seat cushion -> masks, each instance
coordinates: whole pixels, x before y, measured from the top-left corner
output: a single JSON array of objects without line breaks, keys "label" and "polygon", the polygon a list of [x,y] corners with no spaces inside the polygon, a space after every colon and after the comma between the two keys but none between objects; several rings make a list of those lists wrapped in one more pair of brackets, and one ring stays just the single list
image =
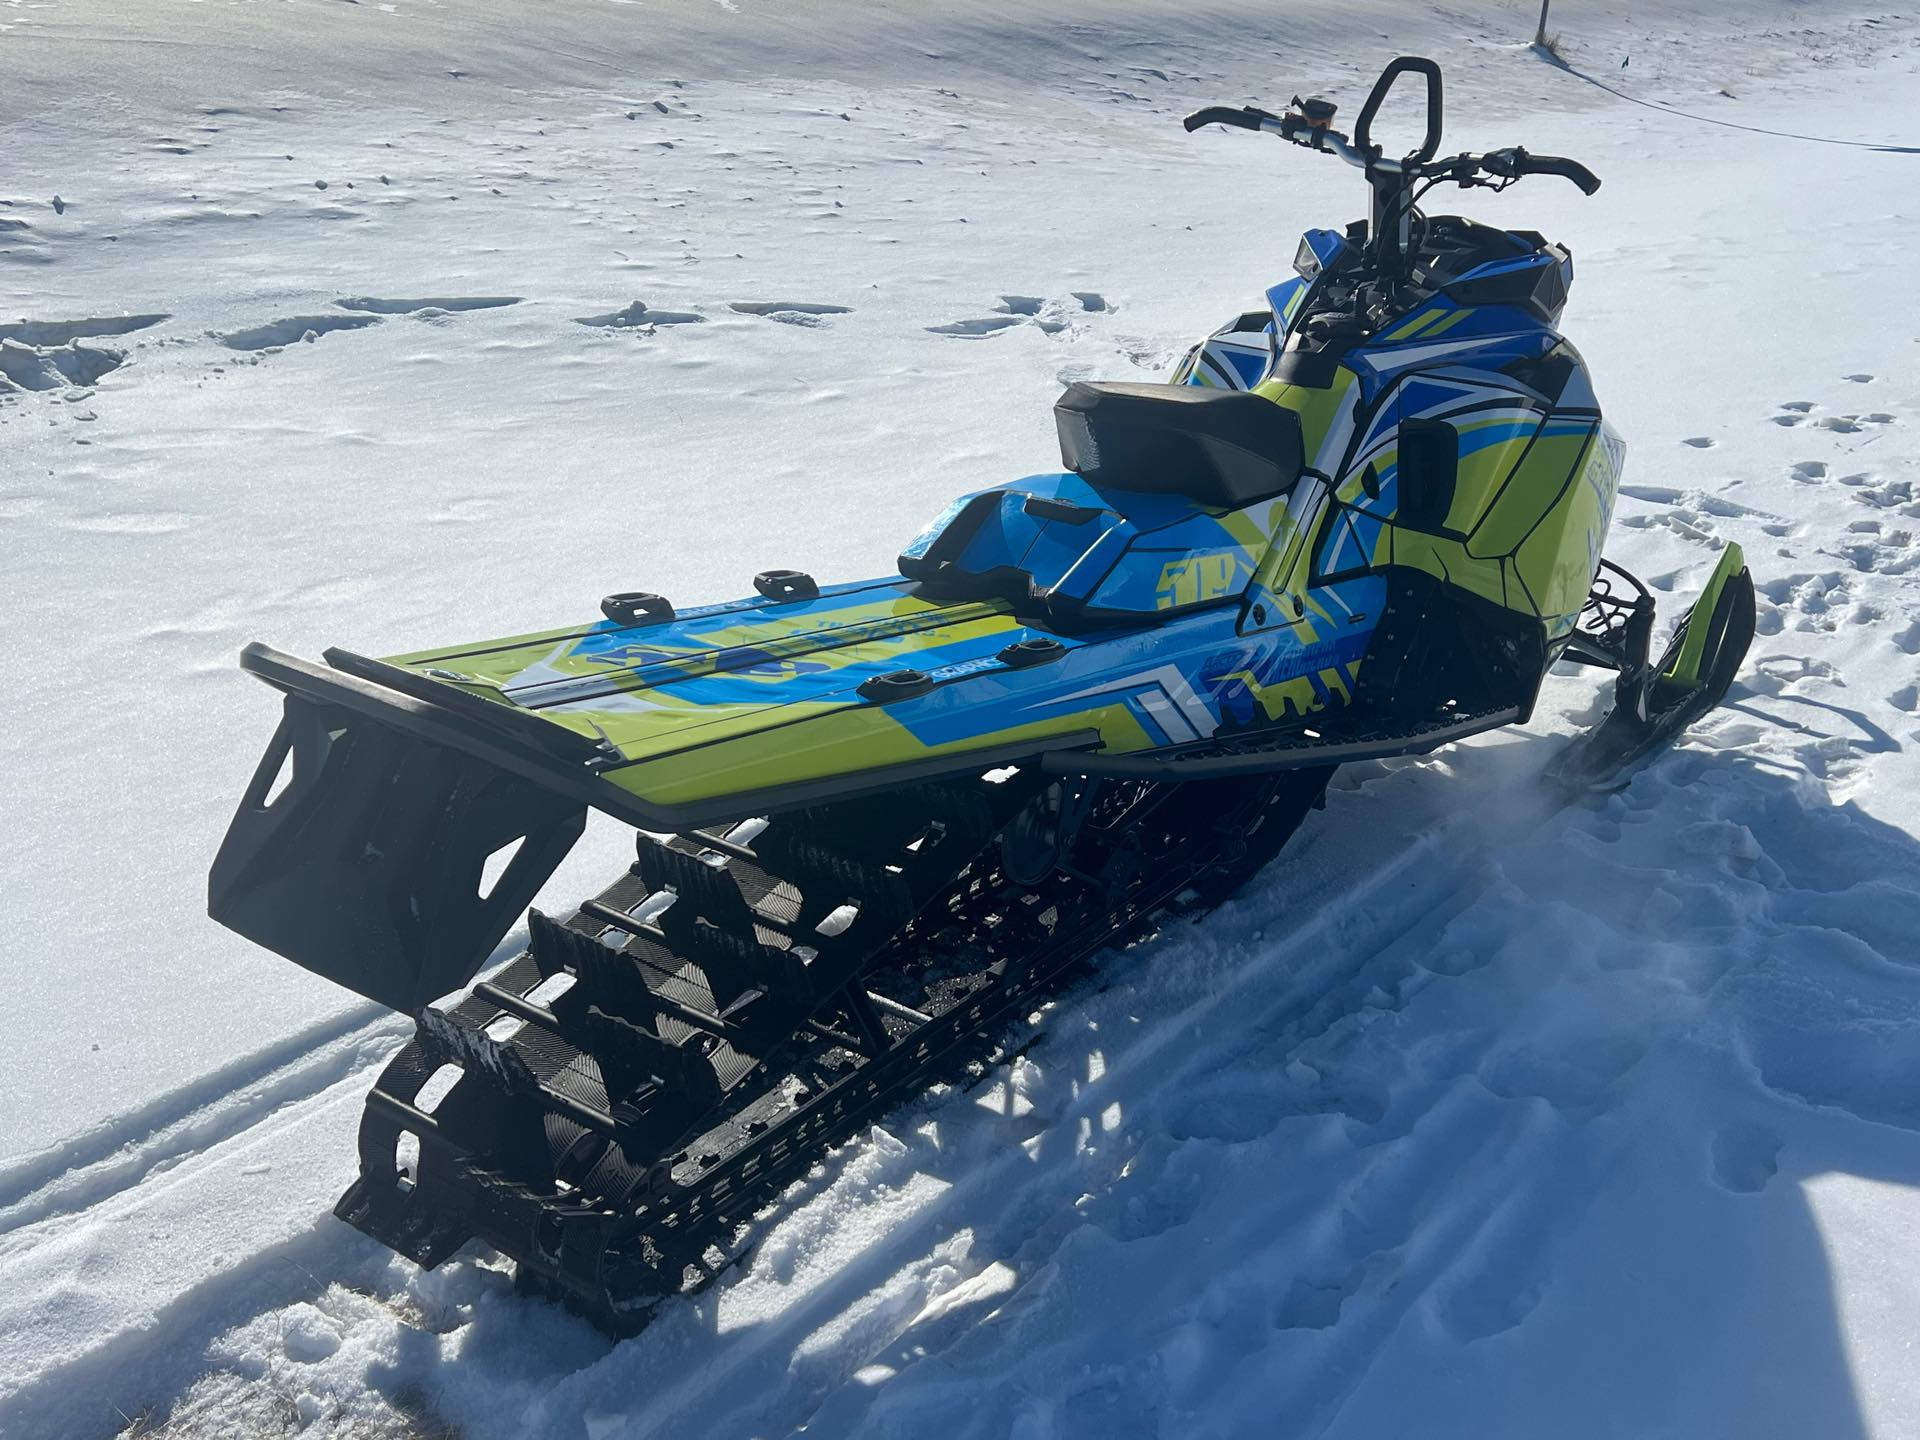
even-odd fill
[{"label": "seat cushion", "polygon": [[1209,506],[1236,508],[1282,493],[1293,485],[1305,465],[1299,415],[1254,393],[1175,384],[1075,382],[1054,406],[1064,465],[1097,486],[1182,495]]}]

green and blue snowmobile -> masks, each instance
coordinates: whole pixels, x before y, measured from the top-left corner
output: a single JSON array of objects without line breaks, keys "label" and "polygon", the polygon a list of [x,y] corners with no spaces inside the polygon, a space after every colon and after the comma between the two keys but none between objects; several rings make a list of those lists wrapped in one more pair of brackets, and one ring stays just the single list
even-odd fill
[{"label": "green and blue snowmobile", "polygon": [[[857,1127],[984,1060],[1008,1023],[1093,955],[1226,897],[1279,852],[1343,762],[1414,754],[1529,717],[1545,672],[1561,658],[1617,672],[1611,714],[1560,757],[1553,779],[1572,788],[1607,784],[1722,698],[1754,633],[1753,585],[1734,546],[1657,660],[1648,591],[1601,556],[1623,459],[1578,354],[1556,329],[1572,275],[1569,252],[1541,236],[1417,208],[1434,184],[1501,188],[1535,174],[1599,186],[1583,165],[1514,148],[1440,158],[1441,78],[1433,61],[1401,57],[1383,72],[1348,138],[1325,100],[1296,100],[1288,113],[1209,107],[1185,121],[1262,131],[1360,167],[1373,192],[1367,220],[1303,236],[1290,278],[1192,352],[1169,384],[1072,383],[1055,405],[1064,469],[966,495],[906,546],[893,577],[825,587],[792,570],[758,575],[755,598],[682,610],[651,592],[609,595],[590,624],[373,660],[331,649],[321,665],[250,645],[241,663],[284,694],[284,717],[213,864],[209,911],[227,927],[418,1022],[370,1097],[360,1136],[360,1172],[336,1213],[426,1267],[478,1238],[512,1258],[523,1284],[624,1331],[736,1254],[747,1219]],[[472,982],[581,832],[590,806],[639,831],[631,869],[564,919],[526,913],[527,947],[447,1009],[432,1003]],[[1425,85],[1426,133],[1418,151],[1393,160],[1369,136],[1382,102],[1403,76]]]}]

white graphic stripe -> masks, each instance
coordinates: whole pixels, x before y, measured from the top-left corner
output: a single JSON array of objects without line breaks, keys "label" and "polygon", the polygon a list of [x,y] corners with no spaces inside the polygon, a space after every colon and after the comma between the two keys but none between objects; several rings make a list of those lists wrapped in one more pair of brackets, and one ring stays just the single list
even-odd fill
[{"label": "white graphic stripe", "polygon": [[1200,738],[1192,729],[1178,710],[1161,691],[1154,689],[1143,692],[1138,698],[1141,706],[1166,734],[1173,744],[1189,743]]}]

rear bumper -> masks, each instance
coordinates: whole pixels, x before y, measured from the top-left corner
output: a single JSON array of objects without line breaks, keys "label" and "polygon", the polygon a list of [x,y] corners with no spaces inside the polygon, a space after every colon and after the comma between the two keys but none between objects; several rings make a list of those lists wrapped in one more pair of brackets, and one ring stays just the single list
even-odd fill
[{"label": "rear bumper", "polygon": [[[740,791],[679,805],[655,804],[607,781],[599,770],[613,756],[599,744],[537,717],[400,668],[333,650],[326,667],[253,643],[242,654],[241,665],[285,695],[283,718],[243,797],[209,874],[209,915],[288,959],[374,1000],[408,1013],[466,985],[528,905],[584,829],[586,809],[595,807],[643,830],[667,833],[880,791],[921,780],[1032,760],[1036,744],[975,750],[772,788]],[[482,888],[487,861],[516,846],[492,885]],[[1085,746],[1098,738],[1089,731],[1047,741],[1046,748]]]},{"label": "rear bumper", "polygon": [[[284,715],[238,807],[209,875],[210,917],[296,963],[394,1009],[411,1012],[467,983],[581,834],[588,802],[581,790],[584,756],[536,747],[529,738],[487,725],[459,702],[488,705],[458,691],[452,703],[415,695],[254,645],[243,653],[242,665],[285,693]],[[488,858],[517,842],[517,848],[486,892],[481,887]]]}]

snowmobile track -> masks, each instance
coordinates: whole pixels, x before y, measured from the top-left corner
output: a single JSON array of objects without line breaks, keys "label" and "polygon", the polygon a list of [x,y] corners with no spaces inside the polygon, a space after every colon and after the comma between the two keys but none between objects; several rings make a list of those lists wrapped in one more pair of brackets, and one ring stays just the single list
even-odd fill
[{"label": "snowmobile track", "polygon": [[[1285,843],[1330,771],[1252,786],[1227,781],[1178,785],[1106,784],[1109,833],[1092,824],[1044,888],[1033,892],[971,858],[898,934],[837,963],[835,989],[816,993],[810,1008],[774,1010],[773,1044],[702,1018],[730,1012],[740,981],[723,982],[707,927],[758,927],[776,901],[794,918],[827,913],[840,897],[757,870],[766,858],[740,845],[722,866],[730,841],[702,833],[667,851],[644,839],[633,875],[583,907],[565,929],[536,918],[533,948],[448,1016],[429,1015],[371,1096],[361,1139],[362,1176],[337,1207],[342,1218],[431,1268],[476,1234],[511,1255],[528,1290],[566,1300],[613,1330],[637,1329],[660,1299],[704,1287],[745,1250],[739,1228],[859,1127],[915,1102],[934,1081],[992,1064],[1013,1019],[1058,989],[1074,966],[1224,899]],[[1369,954],[1469,899],[1434,895],[1432,876],[1415,873],[1396,902],[1357,919],[1344,907],[1332,914],[1333,954]],[[652,1007],[651,1021],[682,1054],[706,1032],[710,1068],[659,1054],[647,1031],[639,1059],[599,1046],[632,1044],[637,1032],[596,1017],[633,1003]],[[768,856],[799,856],[814,876],[880,860],[840,860],[776,830],[755,841]],[[803,832],[833,843],[859,830],[872,812],[828,809],[805,816]],[[451,1064],[471,1080],[459,1106],[417,1100]],[[582,992],[572,1013],[525,1001],[565,975]],[[639,925],[678,875],[677,907],[698,907],[697,916]],[[1220,810],[1263,834],[1246,861],[1236,859]],[[668,1107],[624,1122],[618,1116],[638,1063],[641,1102]],[[637,962],[650,990],[622,995],[609,971]],[[1475,868],[1451,858],[1441,871],[1470,891]],[[1015,790],[1009,816],[1029,802]]]},{"label": "snowmobile track", "polygon": [[[1142,1141],[1124,1141],[1068,1164],[1036,1164],[1042,1153],[1076,1145],[1075,1137],[1098,1131],[1126,1076],[1158,1071],[1160,1094],[1190,1092],[1257,1052],[1268,1066],[1283,1068],[1300,1044],[1355,1009],[1374,986],[1389,989],[1422,968],[1435,926],[1475,905],[1495,882],[1499,852],[1526,846],[1574,802],[1538,786],[1531,767],[1523,779],[1488,790],[1476,810],[1455,814],[1307,915],[1291,915],[1257,891],[1229,902],[1246,921],[1271,906],[1273,926],[1287,925],[1286,939],[1263,948],[1250,966],[1222,956],[1211,972],[1182,979],[1191,1003],[1156,1014],[1140,1034],[1089,1036],[1104,1058],[1098,1077],[1070,1063],[1049,1066],[1078,1074],[1069,1090],[1023,1096],[1036,1107],[1017,1122],[1013,1114],[1015,1073],[1002,1064],[965,1090],[975,1105],[946,1094],[904,1106],[888,1122],[887,1131],[902,1135],[935,1118],[945,1137],[932,1153],[877,1133],[873,1142],[839,1150],[826,1168],[780,1200],[783,1211],[838,1185],[849,1166],[876,1167],[892,1189],[926,1166],[945,1187],[938,1197],[889,1222],[867,1257],[882,1269],[909,1268],[922,1256],[972,1272],[982,1264],[942,1253],[954,1233],[990,1231],[998,1254],[1021,1275],[1041,1274],[1075,1228],[1102,1222],[1088,1201],[1127,1209],[1121,1192],[1141,1187]],[[830,1277],[783,1308],[778,1324],[740,1334],[706,1360],[702,1373],[648,1397],[648,1407],[667,1417],[695,1394],[753,1393],[770,1370],[788,1371],[800,1340],[859,1299],[865,1284],[855,1277]],[[1415,1261],[1427,1279],[1369,1322],[1366,1334],[1377,1337],[1446,1275],[1492,1218],[1480,1201],[1495,1186],[1475,1185],[1449,1201],[1441,1186],[1436,1197],[1441,1225],[1423,1234]],[[1443,1169],[1444,1174],[1470,1175],[1477,1153],[1500,1175],[1519,1178],[1543,1139],[1530,1128],[1519,1135],[1486,1135]],[[1123,990],[1179,940],[1180,925],[1166,929],[1136,963],[1110,956],[1097,974]],[[1297,1224],[1304,1231],[1347,1206],[1349,1196],[1316,1196],[1311,1211],[1296,1216],[1264,1210],[1248,1221],[1265,1233]],[[940,1154],[963,1147],[952,1132],[969,1124],[993,1127],[998,1143],[986,1159],[947,1169]],[[1008,1051],[1069,1045],[1052,1024],[1037,1020],[1005,1037]],[[1340,1390],[1358,1385],[1367,1354],[1363,1337],[1353,1333],[1339,1343],[1355,1364]],[[1421,1136],[1421,1156],[1445,1155],[1458,1134]],[[755,1266],[790,1264],[782,1255],[752,1250]],[[1489,813],[1500,815],[1499,844],[1488,850]],[[811,1410],[781,1415],[788,1427],[810,1423]],[[1074,1004],[1083,990],[1069,990],[1060,1004]],[[1303,1396],[1303,1406],[1316,1409],[1324,1400]],[[1215,1237],[1231,1253],[1233,1237]],[[783,1253],[800,1243],[783,1237]]]}]

